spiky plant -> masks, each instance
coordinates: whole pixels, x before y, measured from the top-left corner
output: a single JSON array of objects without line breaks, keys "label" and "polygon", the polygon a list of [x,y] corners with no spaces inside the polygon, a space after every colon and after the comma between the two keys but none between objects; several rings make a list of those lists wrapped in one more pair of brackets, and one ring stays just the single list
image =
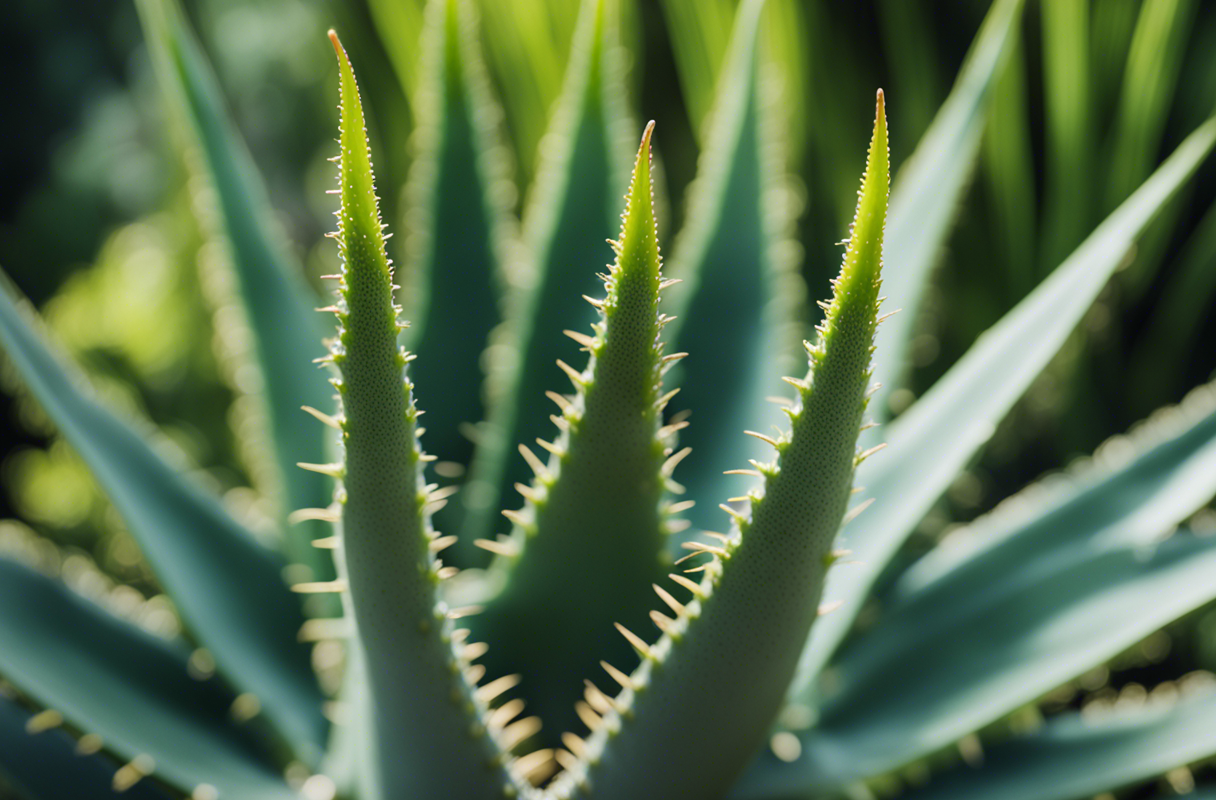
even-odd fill
[{"label": "spiky plant", "polygon": [[[13,286],[0,293],[0,341],[27,385],[104,486],[181,615],[186,637],[159,640],[16,560],[0,566],[0,773],[29,797],[352,798],[826,798],[892,791],[908,778],[908,797],[1071,800],[1132,784],[1216,756],[1216,701],[1193,676],[1120,701],[1107,716],[1098,703],[1019,727],[1027,708],[1216,596],[1216,539],[1176,528],[1216,493],[1216,389],[1204,386],[1068,474],[1029,488],[904,570],[888,570],[900,546],[1067,337],[1146,225],[1216,146],[1216,121],[1198,128],[1084,243],[900,418],[876,431],[862,421],[875,381],[898,386],[914,310],[978,144],[983,110],[1021,12],[1019,0],[997,0],[949,100],[897,180],[888,210],[888,145],[882,92],[844,261],[811,341],[796,349],[803,291],[782,252],[786,225],[756,43],[762,0],[741,4],[686,222],[664,267],[652,194],[652,123],[645,128],[629,180],[619,130],[627,126],[610,1],[584,0],[569,74],[518,236],[504,203],[493,100],[478,60],[472,13],[464,0],[431,0],[427,26],[403,304],[419,324],[409,328],[400,314],[354,70],[335,34],[341,109],[337,295],[318,304],[269,227],[262,189],[227,121],[201,55],[169,0],[139,3],[160,75],[210,180],[262,376],[267,472],[277,481],[282,537],[273,551],[85,389],[44,340]],[[621,192],[627,200],[607,271],[596,277]],[[524,498],[500,526],[489,512],[513,483]],[[553,357],[574,386],[568,395],[553,390]],[[796,353],[808,362],[804,376],[779,378]],[[457,545],[463,538],[495,555],[488,565]],[[526,444],[548,429],[544,460]],[[470,361],[486,346],[487,381]],[[880,325],[879,303],[905,312]],[[314,311],[337,315],[336,334]],[[547,393],[559,413],[538,410]]]}]

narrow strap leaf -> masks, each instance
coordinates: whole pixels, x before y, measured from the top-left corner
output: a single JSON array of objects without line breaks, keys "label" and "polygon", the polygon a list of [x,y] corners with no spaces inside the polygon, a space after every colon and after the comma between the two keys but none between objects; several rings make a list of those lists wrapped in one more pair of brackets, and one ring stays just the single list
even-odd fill
[{"label": "narrow strap leaf", "polygon": [[339,251],[343,260],[337,315],[340,325],[332,356],[342,375],[337,385],[345,418],[341,421],[344,462],[334,468],[342,478],[339,564],[344,581],[334,589],[349,587],[349,602],[359,634],[361,660],[366,673],[366,705],[362,712],[371,716],[369,751],[363,755],[365,789],[372,800],[412,795],[454,798],[499,798],[511,783],[502,752],[480,718],[486,707],[462,672],[470,664],[452,645],[452,625],[436,595],[443,565],[435,556],[421,466],[424,458],[417,441],[417,412],[405,368],[409,359],[396,343],[402,329],[393,300],[392,272],[385,248],[361,104],[351,64],[332,30],[330,34],[339,61],[341,101]]},{"label": "narrow strap leaf", "polygon": [[[210,784],[224,796],[264,798],[295,798],[250,730],[243,730],[229,718],[234,696],[216,680],[200,680],[187,672],[188,651],[160,640],[111,615],[48,578],[14,562],[0,559],[0,673],[19,687],[21,691],[83,733],[96,735],[106,750],[121,759],[148,766],[141,770],[188,793],[200,784]],[[0,771],[11,770],[9,749],[0,749]],[[54,739],[55,733],[34,734]]]},{"label": "narrow strap leaf", "polygon": [[761,96],[757,44],[763,0],[749,0],[739,5],[696,180],[688,193],[689,222],[674,242],[668,273],[682,282],[665,295],[663,309],[673,319],[675,350],[691,353],[672,375],[681,392],[672,410],[692,410],[691,425],[681,441],[694,452],[680,475],[697,505],[688,513],[695,529],[711,530],[719,524],[715,509],[722,498],[742,493],[739,479],[722,473],[765,455],[761,442],[736,435],[741,428],[767,432],[783,420],[779,407],[767,399],[782,392],[781,377],[794,369],[801,328],[796,315],[806,291],[790,260],[779,257],[779,245],[788,239],[790,218],[775,197],[782,166],[771,134],[773,110]]},{"label": "narrow strap leaf", "polygon": [[[875,359],[875,379],[882,387],[876,393],[872,411],[879,422],[887,419],[886,396],[903,383],[907,361],[907,351],[922,298],[938,255],[948,234],[978,153],[990,98],[1015,39],[1024,0],[997,0],[990,8],[952,90],[917,147],[896,176],[891,200],[890,221],[887,234],[888,252],[884,284],[888,311],[899,310],[879,329]],[[877,431],[862,434],[864,447],[881,441],[883,435]]]},{"label": "narrow strap leaf", "polygon": [[815,620],[831,549],[851,492],[857,435],[864,409],[877,313],[888,179],[886,123],[880,91],[874,134],[849,248],[817,344],[807,344],[811,372],[799,383],[799,405],[788,412],[793,430],[774,442],[777,459],[759,467],[765,477],[763,492],[748,497],[746,513],[734,512],[736,523],[721,547],[709,546],[701,584],[691,584],[695,599],[680,610],[654,646],[631,633],[626,636],[644,657],[642,667],[623,680],[623,692],[603,710],[603,719],[588,718],[597,728],[585,745],[585,757],[554,785],[555,793],[611,799],[658,795],[667,798],[704,798],[730,784],[762,743],[795,668],[801,645]]},{"label": "narrow strap leaf", "polygon": [[[428,8],[422,83],[417,96],[416,154],[407,191],[409,199],[407,246],[409,255],[403,299],[411,324],[403,337],[405,345],[421,357],[413,367],[414,380],[425,389],[420,400],[427,408],[428,450],[444,463],[444,473],[456,476],[469,466],[474,446],[466,432],[484,418],[482,354],[500,320],[500,296],[506,284],[503,262],[508,242],[516,233],[509,229],[506,202],[514,193],[495,128],[502,111],[494,104],[478,51],[473,6],[466,0],[432,0]],[[458,502],[453,502],[437,516],[437,525],[444,530],[459,530]],[[456,562],[467,561],[472,542],[457,542]]]},{"label": "narrow strap leaf", "polygon": [[114,775],[120,766],[104,755],[82,756],[77,750],[77,741],[63,730],[51,729],[31,734],[31,728],[38,731],[39,725],[34,713],[24,709],[0,694],[0,776],[24,796],[37,800],[78,800],[85,798],[100,800],[170,800],[170,795],[152,781],[142,781],[120,793],[114,789]]},{"label": "narrow strap leaf", "polygon": [[213,498],[162,462],[142,436],[89,397],[38,336],[30,321],[32,315],[0,272],[0,341],[28,386],[65,438],[79,453],[125,521],[162,585],[170,592],[189,630],[213,653],[221,672],[236,686],[255,695],[268,718],[308,762],[318,758],[328,726],[321,712],[322,698],[310,666],[308,649],[296,639],[303,620],[300,607],[283,582],[281,559],[255,541]]},{"label": "narrow strap leaf", "polygon": [[609,636],[615,621],[637,630],[649,625],[653,586],[671,569],[658,557],[666,544],[670,503],[664,503],[665,463],[673,454],[674,432],[662,428],[662,374],[668,364],[659,337],[665,321],[658,313],[661,273],[651,192],[651,124],[643,135],[613,265],[606,276],[607,296],[592,336],[578,336],[590,355],[586,369],[575,375],[572,397],[561,397],[560,424],[544,473],[533,480],[511,538],[492,543],[504,555],[495,567],[508,572],[505,589],[471,625],[474,635],[505,646],[491,650],[485,661],[491,676],[517,672],[524,676],[520,692],[547,726],[544,745],[559,745],[558,734],[578,727],[575,705],[585,692],[584,680],[597,672],[600,658],[627,666],[633,657],[628,642]]},{"label": "narrow strap leaf", "polygon": [[523,238],[532,267],[523,287],[511,300],[510,327],[503,343],[518,354],[490,364],[489,396],[492,403],[488,423],[478,430],[479,443],[469,482],[460,495],[468,515],[461,532],[461,539],[491,538],[499,525],[499,504],[515,483],[528,480],[528,466],[515,450],[519,443],[530,443],[550,430],[549,409],[542,401],[545,391],[559,387],[560,375],[553,363],[566,354],[564,330],[584,331],[597,317],[596,310],[578,298],[599,292],[598,278],[586,266],[603,262],[602,242],[615,233],[619,199],[628,186],[629,143],[621,134],[629,122],[624,108],[625,91],[619,69],[615,26],[611,25],[610,0],[584,0],[562,94],[540,155],[541,163],[523,220]]},{"label": "narrow strap leaf", "polygon": [[[1173,705],[1165,701],[1122,711],[1103,719],[1086,719],[1084,715],[1068,714],[1050,720],[1039,730],[984,749],[984,764],[977,769],[961,764],[937,777],[926,786],[903,795],[910,800],[972,800],[979,796],[989,800],[1081,800],[1161,775],[1173,768],[1206,760],[1216,755],[1216,727],[1211,724],[1216,712],[1216,696],[1210,693],[1196,697],[1185,697]],[[1196,800],[1211,800],[1213,793],[1201,791],[1187,797]]]},{"label": "narrow strap leaf", "polygon": [[253,161],[227,116],[220,91],[199,46],[187,28],[175,0],[141,0],[137,4],[158,77],[174,107],[187,122],[215,195],[240,299],[252,336],[258,367],[263,377],[264,407],[271,435],[266,443],[274,483],[273,490],[288,557],[312,570],[314,580],[330,580],[333,576],[331,561],[310,544],[313,539],[326,535],[324,525],[316,520],[286,521],[292,511],[325,505],[332,494],[332,481],[322,475],[295,469],[295,463],[326,461],[325,430],[300,410],[302,406],[325,410],[333,407],[332,392],[313,360],[323,355],[321,317],[315,312],[316,296],[304,281],[302,268],[288,253]]},{"label": "narrow strap leaf", "polygon": [[846,531],[842,545],[852,551],[856,563],[847,570],[833,571],[825,595],[829,601],[842,603],[841,609],[817,625],[792,694],[808,701],[814,676],[822,669],[853,622],[870,587],[896,551],[966,463],[990,437],[995,427],[1060,347],[1088,309],[1135,240],[1171,196],[1194,174],[1216,144],[1216,119],[1196,130],[1123,205],[1104,221],[1054,273],[990,330],[916,403],[887,429],[888,449],[860,469],[858,481],[878,503]]}]

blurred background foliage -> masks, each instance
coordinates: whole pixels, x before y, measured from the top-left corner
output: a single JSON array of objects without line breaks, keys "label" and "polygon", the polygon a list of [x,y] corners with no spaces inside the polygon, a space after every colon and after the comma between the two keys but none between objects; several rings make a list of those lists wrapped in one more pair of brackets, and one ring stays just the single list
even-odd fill
[{"label": "blurred background foliage", "polygon": [[[248,338],[228,301],[222,247],[207,234],[210,198],[191,174],[155,86],[133,6],[128,0],[8,0],[0,14],[15,44],[4,49],[7,146],[0,151],[0,261],[43,311],[55,337],[78,359],[109,402],[158,423],[162,451],[224,493],[230,508],[256,528],[270,529],[254,462],[241,450],[255,418],[239,397],[260,378],[242,365]],[[1019,41],[992,102],[979,162],[917,328],[910,385],[889,397],[896,413],[947,369],[973,340],[1040,281],[1216,106],[1216,5],[1193,0],[1040,0],[1027,6]],[[1209,166],[1160,216],[1075,335],[908,547],[908,557],[931,546],[953,521],[970,519],[1048,469],[1059,468],[1211,376],[1216,359],[1216,172]],[[315,278],[336,263],[329,216],[336,82],[324,29],[338,27],[359,65],[387,222],[399,224],[409,159],[423,0],[189,0],[184,4],[216,68],[237,122],[268,184],[284,233]],[[857,147],[867,138],[874,86],[885,87],[890,104],[893,165],[903,163],[945,97],[988,4],[985,0],[769,0],[763,44],[791,174],[785,195],[797,208],[803,272],[817,297],[836,269],[854,202]],[[660,225],[670,232],[680,218],[737,0],[636,0],[620,4],[635,119],[658,121]],[[129,536],[80,463],[4,369],[3,417],[0,549],[39,534],[58,545],[61,559],[81,558],[152,597],[158,591]],[[503,107],[516,186],[529,187],[551,108],[560,89],[577,11],[575,0],[480,0],[484,55]],[[1207,610],[1169,628],[1101,674],[1088,676],[1050,702],[1075,704],[1197,669],[1216,670],[1216,611]]]}]

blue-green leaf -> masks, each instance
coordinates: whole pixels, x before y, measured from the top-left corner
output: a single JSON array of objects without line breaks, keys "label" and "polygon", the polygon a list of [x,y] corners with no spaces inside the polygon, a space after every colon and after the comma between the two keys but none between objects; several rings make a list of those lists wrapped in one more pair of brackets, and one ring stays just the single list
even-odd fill
[{"label": "blue-green leaf", "polygon": [[325,524],[312,519],[286,526],[287,514],[298,509],[324,507],[332,498],[332,483],[325,476],[296,469],[298,462],[318,463],[327,460],[324,427],[300,410],[302,405],[328,411],[334,406],[332,388],[312,361],[326,354],[321,339],[328,332],[315,312],[316,296],[304,282],[302,268],[289,254],[273,222],[273,213],[255,165],[225,112],[222,96],[199,46],[186,27],[175,0],[141,0],[137,4],[161,82],[189,124],[215,194],[244,312],[250,327],[259,368],[263,377],[265,409],[270,431],[267,458],[273,462],[280,522],[284,523],[287,553],[294,561],[308,566],[319,581],[333,577],[332,560],[311,546],[312,539],[329,535]]},{"label": "blue-green leaf", "polygon": [[[975,768],[960,765],[933,780],[928,786],[903,796],[908,800],[1078,800],[1153,778],[1175,767],[1216,756],[1216,696],[1209,694],[1196,698],[1185,698],[1172,708],[1167,703],[1114,714],[1109,718],[1089,721],[1075,713],[1050,720],[1041,730],[986,748],[982,766]],[[1211,800],[1213,792],[1185,795],[1190,800]]]},{"label": "blue-green leaf", "polygon": [[[933,267],[948,234],[978,153],[990,99],[1016,37],[1024,0],[997,0],[989,11],[954,86],[919,145],[894,178],[891,197],[884,276],[885,311],[901,310],[878,328],[875,358],[875,378],[882,386],[871,403],[871,414],[881,421],[887,417],[886,394],[903,383],[907,361],[907,347],[915,327],[916,316]],[[863,434],[863,444],[881,440],[880,433]]]},{"label": "blue-green leaf", "polygon": [[824,598],[844,605],[815,626],[796,691],[805,696],[813,679],[848,631],[868,590],[894,553],[975,452],[990,438],[995,427],[1060,347],[1153,216],[1203,162],[1216,142],[1216,119],[1198,128],[1124,204],[1105,220],[1051,276],[981,337],[941,380],[886,431],[889,448],[860,466],[857,480],[878,502],[843,532],[843,544],[859,563],[830,572]]},{"label": "blue-green leaf", "polygon": [[842,786],[865,777],[887,772],[949,745],[1114,656],[1163,625],[1216,598],[1216,540],[1180,534],[1156,546],[1079,549],[1046,565],[1009,565],[1009,575],[979,595],[935,609],[935,616],[918,619],[913,628],[896,618],[861,637],[853,648],[844,652],[832,673],[840,688],[825,702],[816,726],[802,735],[802,756],[797,762],[783,766],[768,758],[747,791],[757,797],[761,789],[799,790]]},{"label": "blue-green leaf", "polygon": [[39,800],[167,800],[171,797],[150,781],[142,781],[121,794],[113,789],[113,777],[119,766],[105,756],[82,756],[76,752],[77,741],[61,730],[47,730],[32,735],[27,728],[34,714],[0,695],[0,775],[26,796]]},{"label": "blue-green leaf", "polygon": [[[112,616],[48,578],[14,562],[0,558],[0,671],[27,695],[61,715],[75,729],[100,736],[106,750],[125,760],[151,756],[154,776],[188,792],[200,784],[211,784],[223,796],[249,798],[295,798],[250,730],[243,729],[228,718],[233,694],[215,679],[200,680],[187,673],[188,652],[184,647],[164,642]],[[51,740],[51,753],[62,746],[56,733],[39,733]],[[0,770],[12,769],[7,748],[0,755]]]},{"label": "blue-green leaf", "polygon": [[308,649],[296,640],[303,619],[298,602],[290,594],[281,576],[282,561],[259,543],[223,510],[218,502],[164,464],[141,435],[89,397],[38,336],[8,279],[0,272],[0,342],[28,386],[65,438],[80,454],[126,522],[161,583],[171,593],[186,625],[214,655],[222,672],[240,689],[253,693],[277,728],[309,760],[317,758],[328,728],[321,711],[322,697],[311,670]]},{"label": "blue-green leaf", "polygon": [[775,196],[780,166],[769,138],[770,109],[761,97],[757,44],[764,0],[748,0],[738,7],[729,50],[718,84],[716,103],[706,130],[706,144],[688,200],[688,221],[673,245],[668,274],[683,282],[673,286],[663,299],[663,311],[673,318],[675,350],[690,353],[672,372],[671,382],[681,389],[670,408],[691,410],[690,427],[681,433],[680,445],[692,447],[693,455],[682,464],[679,481],[688,486],[696,505],[687,512],[694,528],[713,529],[726,524],[717,505],[729,496],[741,494],[747,487],[738,476],[723,476],[724,471],[767,456],[764,444],[739,434],[746,429],[767,432],[784,420],[779,408],[765,398],[782,392],[781,376],[794,371],[801,334],[795,311],[805,296],[805,288],[789,262],[778,257],[776,245],[789,233]]}]

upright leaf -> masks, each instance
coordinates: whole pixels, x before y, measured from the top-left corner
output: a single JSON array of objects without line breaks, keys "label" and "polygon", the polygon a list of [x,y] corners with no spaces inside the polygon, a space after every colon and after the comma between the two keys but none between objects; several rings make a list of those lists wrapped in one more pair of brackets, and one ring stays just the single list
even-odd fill
[{"label": "upright leaf", "polygon": [[36,334],[6,278],[0,292],[0,342],[44,410],[84,460],[125,521],[162,585],[170,592],[189,630],[213,653],[222,674],[236,686],[256,696],[265,714],[308,762],[316,761],[325,740],[327,724],[321,713],[322,697],[310,666],[308,649],[296,640],[302,620],[300,606],[283,585],[281,558],[256,542],[213,498],[165,464],[142,436],[89,397]]},{"label": "upright leaf", "polygon": [[883,97],[879,91],[874,133],[850,242],[818,342],[806,345],[811,367],[806,380],[789,379],[798,390],[799,404],[789,410],[792,431],[771,442],[778,453],[775,462],[757,467],[765,486],[748,498],[749,513],[736,514],[732,533],[718,545],[700,545],[709,556],[700,585],[676,575],[696,596],[687,606],[659,592],[678,617],[655,616],[663,635],[654,646],[621,628],[644,659],[632,676],[610,669],[624,688],[614,701],[597,694],[603,719],[588,707],[587,722],[596,729],[588,742],[570,740],[581,757],[555,785],[555,793],[608,799],[640,797],[701,798],[721,792],[747,764],[767,733],[795,667],[803,641],[819,613],[818,603],[834,540],[851,493],[857,435],[865,405],[877,312],[888,180],[887,141]]},{"label": "upright leaf", "polygon": [[313,361],[325,353],[321,341],[324,331],[314,310],[316,297],[304,282],[302,268],[288,255],[254,163],[225,112],[222,97],[199,46],[189,32],[175,0],[140,0],[137,5],[160,81],[188,123],[214,191],[244,312],[253,338],[258,367],[263,377],[264,406],[271,435],[267,445],[277,487],[274,493],[290,559],[309,568],[319,581],[332,577],[332,564],[310,544],[326,531],[316,519],[287,524],[290,512],[325,505],[332,493],[332,483],[323,475],[301,473],[295,463],[325,461],[326,444],[322,429],[300,410],[302,405],[324,410],[333,406],[332,393]]},{"label": "upright leaf", "polygon": [[341,101],[339,251],[343,261],[336,311],[340,327],[331,357],[342,375],[336,384],[342,401],[343,465],[302,465],[342,478],[338,549],[343,583],[307,587],[337,592],[349,588],[349,603],[358,632],[359,663],[365,672],[367,705],[359,712],[370,717],[368,752],[362,753],[364,792],[370,800],[400,797],[407,793],[444,798],[499,798],[511,783],[496,737],[488,734],[482,715],[486,702],[462,672],[470,662],[453,643],[452,625],[437,597],[437,585],[444,574],[435,553],[443,547],[430,528],[429,493],[421,472],[425,459],[417,441],[417,412],[405,368],[409,359],[396,343],[402,329],[393,300],[392,272],[386,254],[361,104],[351,63],[331,30],[340,70]]},{"label": "upright leaf", "polygon": [[484,615],[471,621],[474,634],[498,645],[485,659],[491,677],[513,671],[523,675],[522,695],[552,733],[544,738],[557,745],[557,734],[578,726],[575,704],[583,697],[585,678],[597,671],[599,658],[627,664],[630,646],[613,633],[613,622],[637,629],[647,624],[653,599],[650,587],[667,573],[671,559],[660,559],[667,537],[671,503],[664,498],[668,477],[681,456],[672,456],[675,430],[662,427],[663,388],[661,375],[672,360],[663,356],[660,333],[667,320],[657,312],[662,281],[652,197],[650,138],[653,122],[643,135],[618,242],[613,244],[617,257],[608,272],[600,322],[593,326],[593,335],[570,332],[590,355],[582,373],[567,367],[575,391],[572,397],[553,394],[561,415],[553,418],[560,432],[554,442],[539,441],[551,454],[547,465],[529,455],[538,472],[530,487],[520,485],[525,507],[510,515],[516,524],[511,538],[481,544],[502,555],[497,568],[507,571],[505,590],[492,602]]},{"label": "upright leaf", "polygon": [[763,445],[737,435],[743,429],[766,431],[782,420],[779,409],[765,399],[777,393],[780,377],[791,370],[800,330],[796,314],[806,290],[788,259],[782,259],[777,249],[788,235],[788,219],[775,194],[781,167],[775,160],[765,117],[771,113],[760,96],[757,44],[764,0],[746,0],[737,10],[729,53],[722,71],[697,178],[689,193],[687,222],[674,244],[668,273],[680,282],[664,297],[664,311],[674,318],[675,349],[691,354],[672,377],[680,392],[673,409],[692,411],[691,426],[681,439],[695,453],[680,473],[697,505],[689,512],[695,528],[706,529],[717,525],[716,506],[724,498],[739,493],[739,478],[723,475],[723,471],[764,455]]},{"label": "upright leaf", "polygon": [[[416,152],[408,187],[407,238],[409,259],[402,297],[411,326],[402,337],[407,347],[422,356],[414,368],[414,380],[424,388],[421,398],[427,409],[428,449],[443,463],[444,483],[451,483],[469,465],[474,447],[467,432],[485,417],[481,360],[492,330],[500,323],[500,297],[505,286],[504,264],[506,240],[515,233],[507,229],[508,203],[513,193],[495,128],[502,111],[493,103],[479,54],[473,9],[468,0],[431,0],[424,35],[423,82],[416,97]],[[458,515],[441,513],[436,522],[442,530],[458,531]]]},{"label": "upright leaf", "polygon": [[887,430],[888,449],[861,469],[858,481],[878,502],[845,533],[842,544],[853,552],[856,563],[832,573],[824,596],[843,606],[817,626],[792,693],[808,703],[813,692],[812,679],[821,670],[851,626],[872,584],[903,542],[966,463],[991,436],[995,427],[1065,341],[1142,231],[1171,196],[1191,177],[1216,144],[1216,119],[1196,130],[1123,205],[1107,218],[1053,274],[990,330],[916,403]]},{"label": "upright leaf", "polygon": [[[916,323],[916,317],[930,274],[948,234],[978,151],[991,97],[1016,36],[1024,0],[997,0],[988,12],[952,90],[917,147],[896,176],[891,201],[890,222],[887,234],[887,266],[884,283],[888,311],[900,310],[878,330],[875,360],[875,378],[882,386],[874,397],[873,414],[879,422],[887,419],[886,396],[904,382],[908,348]],[[885,435],[875,431],[863,434],[862,444],[875,444]]]},{"label": "upright leaf", "polygon": [[546,390],[558,386],[555,362],[565,354],[563,330],[584,330],[595,321],[596,311],[577,298],[598,291],[598,280],[588,266],[602,261],[602,242],[615,232],[618,198],[627,190],[629,151],[621,134],[626,119],[623,87],[617,61],[616,31],[609,21],[611,0],[584,0],[564,88],[541,154],[541,164],[523,221],[523,239],[532,266],[522,289],[512,299],[505,350],[515,352],[504,357],[498,347],[491,350],[489,396],[492,403],[488,423],[477,430],[478,446],[467,486],[459,496],[467,512],[462,539],[491,538],[499,526],[498,507],[514,484],[528,479],[528,466],[514,448],[545,434],[549,430],[548,409],[541,401]]}]

